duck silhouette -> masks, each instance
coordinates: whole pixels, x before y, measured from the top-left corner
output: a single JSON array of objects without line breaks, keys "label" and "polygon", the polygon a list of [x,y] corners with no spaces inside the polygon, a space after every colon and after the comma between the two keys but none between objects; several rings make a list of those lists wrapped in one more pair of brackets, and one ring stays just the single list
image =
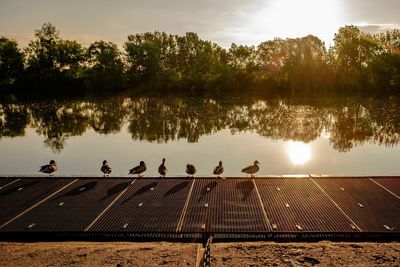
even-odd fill
[{"label": "duck silhouette", "polygon": [[111,168],[106,160],[104,160],[101,167],[101,172],[105,173],[104,174],[105,177],[106,175],[109,176],[112,170],[112,168]]},{"label": "duck silhouette", "polygon": [[162,162],[158,169],[159,174],[164,177],[166,176],[168,170],[165,164],[165,157],[164,159],[163,157]]},{"label": "duck silhouette", "polygon": [[49,164],[41,166],[39,172],[43,172],[44,173],[49,174],[49,176],[52,176],[53,173],[58,170],[58,167],[55,161],[53,160],[52,159],[49,163]]},{"label": "duck silhouette", "polygon": [[191,164],[187,164],[186,168],[186,172],[189,176],[192,175],[192,176],[196,173],[196,169],[195,166]]},{"label": "duck silhouette", "polygon": [[242,170],[243,173],[250,174],[252,178],[254,174],[259,171],[259,167],[258,164],[261,164],[257,161],[258,160],[254,161],[254,165],[251,165],[244,168]]},{"label": "duck silhouette", "polygon": [[219,161],[219,165],[218,165],[214,168],[213,173],[215,175],[217,175],[217,177],[221,177],[220,176],[224,171],[224,169],[222,161]]},{"label": "duck silhouette", "polygon": [[147,170],[146,165],[144,161],[140,161],[140,164],[137,166],[129,170],[129,174],[135,175],[136,174],[139,176],[137,177],[141,177],[141,174]]}]

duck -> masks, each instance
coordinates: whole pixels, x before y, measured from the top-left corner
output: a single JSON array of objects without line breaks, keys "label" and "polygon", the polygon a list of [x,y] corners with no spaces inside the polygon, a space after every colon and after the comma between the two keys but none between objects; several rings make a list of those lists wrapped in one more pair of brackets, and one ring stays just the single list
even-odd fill
[{"label": "duck", "polygon": [[137,166],[129,170],[129,174],[136,175],[134,174],[138,174],[138,177],[142,177],[139,175],[146,171],[146,165],[144,161],[140,161],[140,164]]},{"label": "duck", "polygon": [[111,174],[112,169],[109,165],[107,161],[105,159],[102,164],[101,171],[102,173],[103,171],[105,177],[106,175],[109,176],[110,172]]},{"label": "duck", "polygon": [[165,158],[162,159],[162,164],[159,166],[158,171],[161,176],[165,177],[166,175],[168,170],[165,164]]},{"label": "duck", "polygon": [[224,171],[223,165],[222,161],[219,161],[219,165],[218,165],[214,168],[213,173],[215,175],[217,175],[217,177],[221,177],[220,176]]},{"label": "duck", "polygon": [[250,174],[252,178],[254,176],[252,175],[259,171],[259,167],[258,164],[260,164],[256,159],[254,162],[254,165],[251,165],[244,168],[242,170],[243,173]]},{"label": "duck", "polygon": [[196,173],[196,169],[195,166],[191,164],[187,164],[186,168],[186,172],[189,176],[192,175],[192,176]]},{"label": "duck", "polygon": [[53,176],[51,175],[56,171],[57,171],[58,168],[56,162],[53,160],[51,160],[48,164],[41,166],[39,172],[43,172],[44,173],[49,174],[49,176]]}]

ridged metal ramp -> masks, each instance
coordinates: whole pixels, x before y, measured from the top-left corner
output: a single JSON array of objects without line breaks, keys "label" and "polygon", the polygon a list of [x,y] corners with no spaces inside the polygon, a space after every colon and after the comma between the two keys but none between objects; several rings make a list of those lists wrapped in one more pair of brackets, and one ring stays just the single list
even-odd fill
[{"label": "ridged metal ramp", "polygon": [[214,241],[267,240],[286,241],[307,240],[311,241],[324,240],[347,241],[400,241],[400,177],[331,177],[314,175],[292,176],[217,179],[209,177],[134,178],[64,177],[23,178],[11,177],[0,178],[0,239],[28,241],[37,240],[163,240],[187,242],[206,239],[212,236]]}]

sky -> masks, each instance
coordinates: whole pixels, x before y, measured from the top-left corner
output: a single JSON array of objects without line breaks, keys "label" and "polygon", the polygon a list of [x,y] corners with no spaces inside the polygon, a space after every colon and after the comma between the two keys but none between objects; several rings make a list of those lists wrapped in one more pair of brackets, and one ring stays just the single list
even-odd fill
[{"label": "sky", "polygon": [[394,0],[244,0],[228,0],[222,1],[208,0],[52,0],[0,0],[0,35],[15,39],[22,48],[34,37],[34,30],[40,28],[43,23],[49,22],[55,25],[63,39],[74,39],[86,46],[96,40],[112,41],[120,46],[126,41],[129,34],[158,30],[173,34],[183,35],[187,32],[196,32],[203,39],[212,41],[226,48],[230,47],[231,43],[247,45],[257,45],[263,41],[270,40],[276,37],[287,38],[294,38],[313,34],[322,39],[328,46],[333,44],[333,37],[338,28],[345,25],[357,25],[363,30],[369,32],[383,31],[387,29],[400,28],[400,0]]}]

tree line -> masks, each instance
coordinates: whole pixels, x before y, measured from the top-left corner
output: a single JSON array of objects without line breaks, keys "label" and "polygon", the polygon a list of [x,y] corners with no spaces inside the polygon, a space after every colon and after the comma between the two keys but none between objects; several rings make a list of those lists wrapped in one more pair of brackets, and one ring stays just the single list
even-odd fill
[{"label": "tree line", "polygon": [[138,89],[166,93],[180,92],[192,95],[253,93],[262,95],[271,93],[288,94],[304,93],[308,94],[321,93],[349,92],[400,93],[400,30],[396,29],[378,34],[369,34],[362,32],[355,26],[345,26],[340,28],[334,37],[334,45],[328,48],[318,37],[311,35],[300,38],[275,39],[263,42],[256,46],[237,45],[233,42],[229,49],[225,49],[214,43],[202,39],[195,33],[189,32],[183,36],[173,35],[157,31],[129,35],[121,51],[115,43],[104,41],[95,41],[86,48],[76,41],[62,39],[54,25],[45,22],[41,28],[35,31],[35,37],[24,49],[20,49],[15,41],[5,37],[0,37],[0,92],[24,95],[54,95],[79,96],[92,93],[107,92],[113,93],[125,89]]}]

